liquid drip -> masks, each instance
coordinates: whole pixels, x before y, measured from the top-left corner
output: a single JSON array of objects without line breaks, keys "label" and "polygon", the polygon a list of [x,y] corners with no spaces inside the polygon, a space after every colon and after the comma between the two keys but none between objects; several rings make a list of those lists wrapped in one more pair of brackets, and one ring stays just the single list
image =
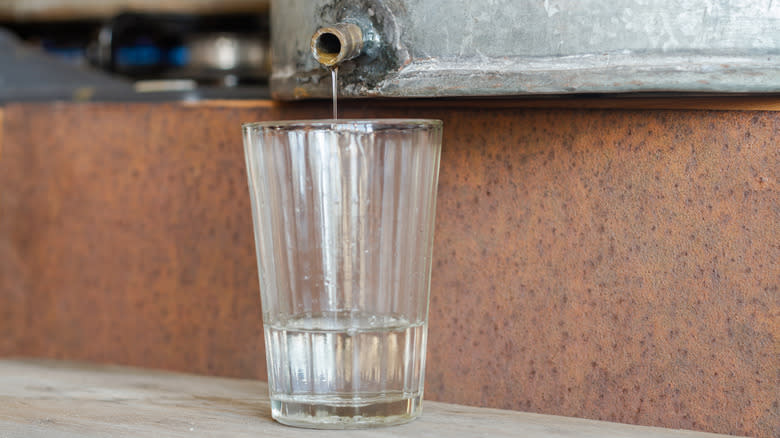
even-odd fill
[{"label": "liquid drip", "polygon": [[338,66],[336,66],[331,69],[332,85],[332,102],[333,120],[338,119],[337,105],[338,83]]}]

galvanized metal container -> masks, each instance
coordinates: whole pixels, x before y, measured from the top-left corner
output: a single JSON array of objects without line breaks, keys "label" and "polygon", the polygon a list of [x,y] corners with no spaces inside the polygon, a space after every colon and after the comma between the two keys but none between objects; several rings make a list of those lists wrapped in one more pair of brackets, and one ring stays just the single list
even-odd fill
[{"label": "galvanized metal container", "polygon": [[379,96],[384,97],[497,96],[549,94],[647,92],[780,93],[780,1],[772,0],[557,0],[288,0],[271,2],[272,43],[274,56],[271,88],[274,98],[286,100],[330,96],[329,72],[316,62],[310,52],[310,39],[319,27],[345,21],[359,24],[371,38],[371,51],[340,65],[341,95],[349,97]]}]

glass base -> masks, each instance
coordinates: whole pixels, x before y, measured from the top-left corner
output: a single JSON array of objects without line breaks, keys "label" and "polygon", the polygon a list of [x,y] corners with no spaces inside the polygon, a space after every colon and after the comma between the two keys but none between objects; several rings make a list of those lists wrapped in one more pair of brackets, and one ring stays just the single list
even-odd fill
[{"label": "glass base", "polygon": [[422,395],[410,396],[387,396],[352,398],[340,398],[335,400],[331,397],[294,396],[272,397],[271,404],[273,418],[280,423],[291,426],[316,429],[351,429],[381,427],[402,424],[412,421],[420,415],[422,410]]}]

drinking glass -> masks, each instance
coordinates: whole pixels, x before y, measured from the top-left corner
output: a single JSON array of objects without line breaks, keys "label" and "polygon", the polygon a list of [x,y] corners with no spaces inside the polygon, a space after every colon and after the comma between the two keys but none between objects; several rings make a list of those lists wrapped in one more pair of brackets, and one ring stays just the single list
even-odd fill
[{"label": "drinking glass", "polygon": [[272,417],[283,424],[314,428],[355,428],[404,423],[420,416],[422,404],[436,196],[440,157],[442,122],[437,120],[383,119],[267,122],[243,124],[244,145],[253,217],[267,360]]}]

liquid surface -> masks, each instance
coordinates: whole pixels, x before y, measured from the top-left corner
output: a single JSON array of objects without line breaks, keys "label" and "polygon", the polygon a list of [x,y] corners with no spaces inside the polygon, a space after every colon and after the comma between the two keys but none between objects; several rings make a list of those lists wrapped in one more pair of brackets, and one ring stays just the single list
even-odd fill
[{"label": "liquid surface", "polygon": [[411,323],[404,319],[391,316],[365,315],[352,312],[333,312],[333,313],[288,320],[280,324],[266,324],[265,332],[269,361],[269,385],[273,417],[286,424],[308,427],[358,427],[406,422],[420,414],[426,338],[426,326],[422,323]]}]

